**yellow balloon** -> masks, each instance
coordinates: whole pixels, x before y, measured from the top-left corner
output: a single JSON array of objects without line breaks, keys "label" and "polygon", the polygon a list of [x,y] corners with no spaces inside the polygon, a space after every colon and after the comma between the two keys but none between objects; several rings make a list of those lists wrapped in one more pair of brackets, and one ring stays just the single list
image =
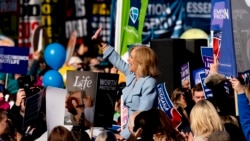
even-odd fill
[{"label": "yellow balloon", "polygon": [[62,75],[65,86],[66,86],[67,70],[75,70],[75,68],[67,65],[65,65],[59,69],[58,72]]},{"label": "yellow balloon", "polygon": [[196,28],[192,28],[187,30],[179,37],[182,39],[207,39],[209,38],[208,34],[204,31],[200,29]]}]

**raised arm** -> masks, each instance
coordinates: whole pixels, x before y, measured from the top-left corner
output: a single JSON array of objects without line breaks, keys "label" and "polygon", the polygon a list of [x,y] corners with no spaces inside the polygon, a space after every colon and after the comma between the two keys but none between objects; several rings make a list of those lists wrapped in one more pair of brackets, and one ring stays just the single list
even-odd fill
[{"label": "raised arm", "polygon": [[237,94],[238,100],[238,106],[239,114],[239,118],[241,126],[241,127],[245,136],[246,140],[250,140],[250,108],[249,101],[247,95],[248,95],[246,89],[250,89],[244,86],[245,85],[240,84],[239,80],[235,78],[233,78],[229,80],[232,84],[232,86],[238,95]]},{"label": "raised arm", "polygon": [[110,46],[105,42],[101,39],[100,35],[102,30],[102,27],[100,27],[95,33],[92,37],[92,40],[96,40],[100,46],[100,47],[103,51],[103,58],[106,59],[106,58],[110,61],[113,66],[115,66],[115,67],[126,75],[130,74],[129,68],[129,64],[124,61],[120,56],[114,49],[114,48]]}]

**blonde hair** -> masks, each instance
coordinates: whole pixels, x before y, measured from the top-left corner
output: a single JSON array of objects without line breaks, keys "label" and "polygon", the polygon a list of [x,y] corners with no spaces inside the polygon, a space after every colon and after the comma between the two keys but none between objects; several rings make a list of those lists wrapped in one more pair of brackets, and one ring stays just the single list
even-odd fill
[{"label": "blonde hair", "polygon": [[157,68],[158,59],[154,51],[150,48],[146,46],[140,45],[142,46],[136,46],[132,48],[130,52],[134,51],[135,56],[134,56],[136,64],[138,68],[137,69],[137,73],[142,77],[146,76],[157,77],[159,74],[159,72]]},{"label": "blonde hair", "polygon": [[180,90],[182,89],[180,88],[175,88],[171,95],[171,100],[176,108],[183,107],[184,108],[180,102],[181,96],[184,96],[184,92]]},{"label": "blonde hair", "polygon": [[98,134],[97,138],[96,136],[96,141],[116,141],[116,137],[115,137],[114,133],[113,133],[109,131],[106,131],[106,130]]},{"label": "blonde hair", "polygon": [[237,118],[231,115],[226,115],[228,116],[220,116],[223,124],[230,123],[234,124],[235,125],[240,128]]},{"label": "blonde hair", "polygon": [[207,100],[200,100],[200,101],[196,103],[194,107],[192,109],[190,115],[190,119],[191,129],[193,132],[195,136],[201,136],[208,137],[212,132],[217,131],[223,131],[224,128],[221,120],[215,108],[212,104],[212,103]]}]

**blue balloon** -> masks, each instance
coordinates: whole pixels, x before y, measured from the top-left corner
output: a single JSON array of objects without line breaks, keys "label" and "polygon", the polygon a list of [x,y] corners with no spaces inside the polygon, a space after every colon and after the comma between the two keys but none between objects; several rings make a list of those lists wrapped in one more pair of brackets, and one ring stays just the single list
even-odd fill
[{"label": "blue balloon", "polygon": [[66,50],[61,44],[57,43],[52,43],[48,45],[45,49],[44,54],[44,58],[46,62],[52,69],[57,70],[60,68],[61,68],[65,61],[66,57]]},{"label": "blue balloon", "polygon": [[63,88],[64,84],[62,75],[56,70],[50,70],[46,72],[43,77],[43,83],[44,87],[50,86],[54,87]]}]

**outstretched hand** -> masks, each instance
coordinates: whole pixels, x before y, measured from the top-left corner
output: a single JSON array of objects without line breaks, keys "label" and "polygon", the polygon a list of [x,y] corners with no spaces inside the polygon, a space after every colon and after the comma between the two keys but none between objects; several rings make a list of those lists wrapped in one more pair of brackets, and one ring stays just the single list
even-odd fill
[{"label": "outstretched hand", "polygon": [[210,69],[209,73],[211,74],[218,73],[218,69],[219,63],[217,55],[214,54],[213,57],[213,62],[214,63],[210,64]]},{"label": "outstretched hand", "polygon": [[92,37],[92,40],[96,40],[100,38],[101,30],[102,32],[102,27],[99,27],[98,29]]},{"label": "outstretched hand", "polygon": [[106,42],[104,42],[100,36],[102,29],[102,27],[99,27],[98,29],[92,37],[92,40],[96,40],[100,46],[100,47],[104,52],[108,47],[108,46]]}]

